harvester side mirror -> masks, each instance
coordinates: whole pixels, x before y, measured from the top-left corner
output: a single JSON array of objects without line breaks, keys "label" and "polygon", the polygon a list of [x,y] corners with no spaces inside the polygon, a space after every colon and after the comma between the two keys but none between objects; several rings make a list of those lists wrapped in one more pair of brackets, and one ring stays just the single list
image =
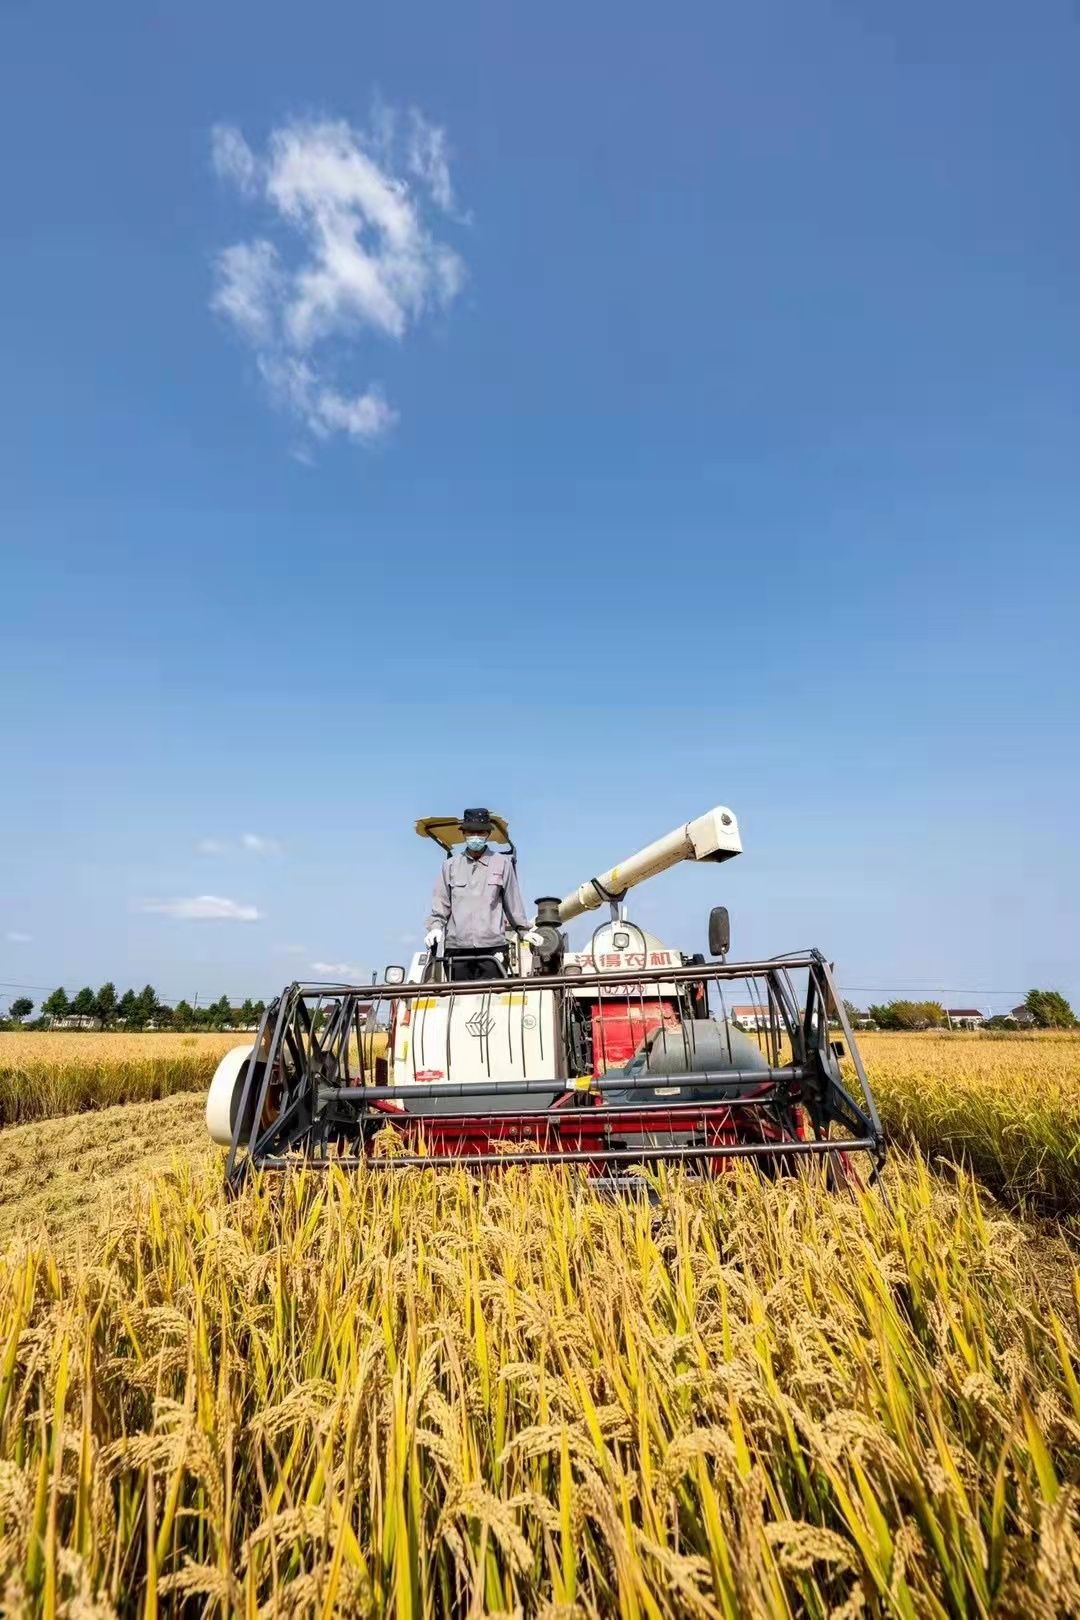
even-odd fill
[{"label": "harvester side mirror", "polygon": [[730,948],[730,921],[728,909],[724,906],[716,906],[710,911],[708,937],[710,956],[725,958]]},{"label": "harvester side mirror", "polygon": [[405,979],[405,970],[403,966],[397,965],[390,965],[385,968],[384,973],[384,982],[389,985],[398,985],[403,983]]}]

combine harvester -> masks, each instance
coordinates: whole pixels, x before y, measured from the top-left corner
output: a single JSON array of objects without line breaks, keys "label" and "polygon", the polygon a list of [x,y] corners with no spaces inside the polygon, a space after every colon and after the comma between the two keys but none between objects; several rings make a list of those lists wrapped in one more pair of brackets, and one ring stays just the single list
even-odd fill
[{"label": "combine harvester", "polygon": [[[293,983],[267,1008],[255,1043],[226,1053],[212,1080],[206,1118],[213,1141],[228,1147],[226,1183],[236,1189],[253,1169],[310,1165],[394,1169],[571,1162],[611,1186],[667,1160],[707,1175],[742,1157],[776,1173],[807,1157],[824,1157],[843,1174],[856,1154],[868,1154],[875,1178],[885,1155],[882,1129],[831,966],[817,949],[744,964],[729,962],[729,912],[713,907],[708,928],[710,959],[671,949],[625,915],[628,891],[682,861],[722,863],[742,852],[737,821],[730,810],[717,806],[566,894],[537,900],[538,946],[508,936],[506,976],[465,982],[451,978],[454,964],[435,952],[417,954],[409,969],[389,966],[379,984]],[[569,951],[563,925],[606,904],[610,913],[584,950]],[[455,817],[420,820],[415,829],[449,851],[464,838]],[[858,1084],[848,1087],[840,1068],[845,1047]],[[497,835],[509,843],[506,822],[494,817]]]}]

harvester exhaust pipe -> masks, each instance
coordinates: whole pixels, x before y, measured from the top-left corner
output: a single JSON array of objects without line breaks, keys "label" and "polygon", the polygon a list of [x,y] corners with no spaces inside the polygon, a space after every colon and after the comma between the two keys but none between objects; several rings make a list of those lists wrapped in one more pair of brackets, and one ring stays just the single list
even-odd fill
[{"label": "harvester exhaust pipe", "polygon": [[550,974],[560,972],[564,942],[560,927],[560,901],[558,897],[544,896],[536,900],[536,917],[534,926],[542,936],[542,943],[534,948],[535,954],[539,957],[543,972]]},{"label": "harvester exhaust pipe", "polygon": [[633,887],[684,860],[723,862],[741,853],[742,847],[737,821],[732,811],[725,806],[717,806],[703,815],[673,830],[596,877],[588,880],[562,899],[558,905],[558,920],[565,923],[606,903],[616,903]]}]

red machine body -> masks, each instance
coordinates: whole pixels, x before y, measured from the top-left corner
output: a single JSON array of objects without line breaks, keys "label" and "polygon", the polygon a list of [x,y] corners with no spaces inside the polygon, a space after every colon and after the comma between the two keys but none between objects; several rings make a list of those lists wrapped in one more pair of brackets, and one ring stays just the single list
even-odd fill
[{"label": "red machine body", "polygon": [[622,1067],[634,1056],[652,1030],[662,1025],[672,1029],[679,1028],[679,1015],[673,1000],[656,1001],[598,1002],[591,1007],[592,1053],[592,1074],[598,1079],[610,1069]]},{"label": "red machine body", "polygon": [[581,1164],[593,1175],[610,1175],[613,1161],[641,1161],[659,1140],[682,1142],[684,1157],[711,1174],[730,1166],[733,1156],[754,1156],[756,1148],[807,1140],[802,1109],[793,1105],[794,1132],[751,1106],[772,1088],[766,1084],[734,1103],[673,1102],[666,1107],[610,1107],[599,1098],[582,1094],[563,1094],[546,1113],[476,1113],[435,1116],[404,1116],[392,1103],[376,1104],[386,1113],[386,1135],[381,1143],[376,1135],[369,1148],[373,1156],[416,1162],[451,1159],[466,1167],[496,1167],[549,1160]]}]

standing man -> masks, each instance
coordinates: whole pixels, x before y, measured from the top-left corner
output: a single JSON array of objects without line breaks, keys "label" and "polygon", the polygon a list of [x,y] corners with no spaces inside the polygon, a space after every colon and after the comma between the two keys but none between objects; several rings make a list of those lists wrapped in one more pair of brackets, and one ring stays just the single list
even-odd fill
[{"label": "standing man", "polygon": [[460,825],[465,839],[465,851],[452,853],[443,863],[436,881],[424,944],[431,950],[442,945],[450,963],[450,977],[455,980],[476,980],[499,976],[497,964],[505,961],[507,927],[515,929],[528,944],[540,944],[542,936],[531,927],[524,908],[513,858],[488,847],[493,825],[487,808],[465,809]]}]

